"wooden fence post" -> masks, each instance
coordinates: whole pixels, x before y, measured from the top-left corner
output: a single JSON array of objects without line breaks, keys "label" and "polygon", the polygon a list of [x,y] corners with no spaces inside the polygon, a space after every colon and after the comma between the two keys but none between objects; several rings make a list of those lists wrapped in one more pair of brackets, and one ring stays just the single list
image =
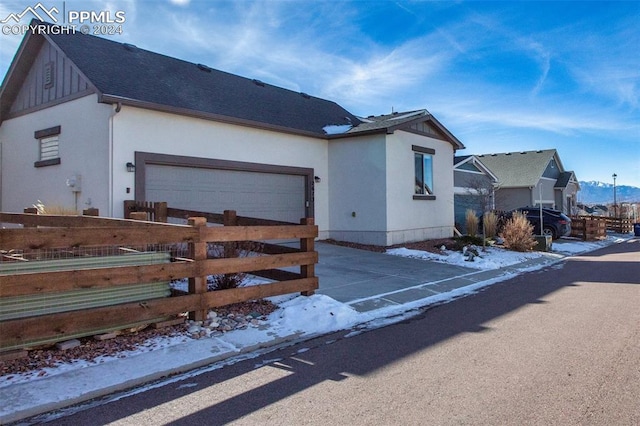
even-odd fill
[{"label": "wooden fence post", "polygon": [[84,209],[82,214],[85,216],[99,216],[99,209],[95,208],[87,208],[89,209]]},{"label": "wooden fence post", "polygon": [[[202,231],[206,226],[207,222],[205,217],[190,217],[188,220],[188,225],[195,227],[199,230],[197,238],[191,243],[189,243],[189,249],[190,257],[196,262],[196,270],[199,270],[202,262],[207,259],[207,242],[202,240]],[[198,277],[189,277],[188,286],[189,294],[205,294],[207,291],[207,276],[200,276]],[[204,321],[206,318],[208,313],[206,309],[204,310],[197,310],[189,313],[189,319],[196,321]]]},{"label": "wooden fence post", "polygon": [[[32,208],[24,208],[23,212],[27,214],[38,214],[38,209],[34,207],[30,207]],[[26,225],[26,224],[22,226],[25,228],[38,227],[35,225]]]},{"label": "wooden fence post", "polygon": [[130,219],[134,220],[147,221],[147,213],[145,212],[130,212],[129,216],[129,220]]},{"label": "wooden fence post", "polygon": [[153,208],[154,206],[154,221],[157,222],[167,223],[167,202],[155,202]]},{"label": "wooden fence post", "polygon": [[[311,252],[315,251],[314,237],[308,238],[300,238],[300,248],[302,252]],[[315,275],[315,264],[310,264],[308,265],[300,265],[300,275],[304,278],[313,278]],[[303,218],[299,221],[301,225],[314,225],[314,218]],[[306,296],[311,296],[316,292],[312,290],[310,291],[305,291],[301,292],[301,295]]]},{"label": "wooden fence post", "polygon": [[136,203],[134,200],[125,200],[124,203],[124,212],[123,217],[126,219],[130,219],[130,213],[134,211],[135,211],[135,207]]}]

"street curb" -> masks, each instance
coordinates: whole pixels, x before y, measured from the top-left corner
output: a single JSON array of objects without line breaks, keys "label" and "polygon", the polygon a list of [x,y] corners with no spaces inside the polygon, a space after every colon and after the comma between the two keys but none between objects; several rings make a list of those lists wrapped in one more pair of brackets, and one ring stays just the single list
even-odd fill
[{"label": "street curb", "polygon": [[[77,396],[64,396],[63,390],[56,395],[57,400],[26,408],[16,410],[8,414],[0,416],[0,424],[5,424],[22,420],[48,412],[62,409],[108,395],[125,391],[172,376],[182,374],[241,355],[258,351],[262,349],[276,349],[280,346],[286,346],[306,339],[301,339],[302,332],[298,332],[286,336],[282,336],[237,349],[233,349],[183,364],[165,369],[144,374],[134,378],[97,389],[83,391]],[[98,364],[81,370],[64,373],[34,382],[29,382],[11,386],[1,390],[5,401],[4,410],[11,401],[29,399],[29,393],[38,393],[40,388],[53,385],[59,380],[63,380],[70,375],[86,373],[89,368],[102,366]],[[154,356],[153,362],[157,365],[163,363],[157,359],[161,354],[151,351],[129,358],[124,358],[120,362],[138,362],[142,358]]]}]

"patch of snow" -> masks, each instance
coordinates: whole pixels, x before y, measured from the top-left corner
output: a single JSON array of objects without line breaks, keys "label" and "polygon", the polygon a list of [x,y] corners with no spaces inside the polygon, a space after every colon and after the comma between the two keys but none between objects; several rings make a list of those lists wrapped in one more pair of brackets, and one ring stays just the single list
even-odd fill
[{"label": "patch of snow", "polygon": [[323,127],[323,131],[328,135],[342,134],[347,132],[352,128],[352,124],[347,124],[345,125],[327,125]]},{"label": "patch of snow", "polygon": [[443,255],[429,252],[404,248],[399,248],[387,250],[387,254],[398,256],[428,260],[482,270],[492,270],[516,264],[524,261],[541,257],[543,255],[538,252],[529,252],[523,253],[511,251],[497,247],[487,247],[485,252],[481,248],[477,248],[479,255],[473,258],[473,261],[468,261],[463,253],[455,251],[445,250]]}]

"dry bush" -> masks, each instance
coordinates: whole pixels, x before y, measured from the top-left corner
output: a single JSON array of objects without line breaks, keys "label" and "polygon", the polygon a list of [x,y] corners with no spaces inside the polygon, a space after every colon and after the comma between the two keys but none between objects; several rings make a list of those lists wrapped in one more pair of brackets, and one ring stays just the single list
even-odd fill
[{"label": "dry bush", "polygon": [[[220,259],[225,258],[238,258],[249,257],[259,255],[264,251],[264,244],[253,241],[240,241],[221,244],[208,244],[208,258]],[[242,272],[235,273],[214,275],[208,279],[208,290],[220,290],[237,288],[241,286],[247,277],[247,273]]]},{"label": "dry bush", "polygon": [[471,209],[466,209],[465,222],[468,235],[472,236],[476,236],[478,232],[478,225],[479,221],[477,216],[475,212]]},{"label": "dry bush", "polygon": [[38,210],[38,214],[61,215],[79,215],[76,209],[70,207],[66,207],[57,205],[52,205],[46,206],[42,201],[38,200],[36,204],[32,206]]},{"label": "dry bush", "polygon": [[506,222],[501,235],[504,240],[504,246],[509,249],[521,252],[530,251],[537,243],[532,234],[533,232],[533,225],[531,225],[524,214],[520,212],[514,212],[513,216]]},{"label": "dry bush", "polygon": [[497,215],[493,212],[487,212],[483,217],[483,224],[484,234],[486,238],[494,238],[497,234],[498,219]]}]

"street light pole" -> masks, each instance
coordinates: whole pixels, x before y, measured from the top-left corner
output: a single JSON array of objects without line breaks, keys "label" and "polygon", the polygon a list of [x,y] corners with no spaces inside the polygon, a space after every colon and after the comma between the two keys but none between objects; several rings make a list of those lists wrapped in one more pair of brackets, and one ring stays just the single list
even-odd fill
[{"label": "street light pole", "polygon": [[613,204],[614,210],[614,217],[618,218],[617,217],[617,201],[616,186],[616,182],[617,174],[614,173],[612,176],[614,184],[613,185],[614,205]]}]

